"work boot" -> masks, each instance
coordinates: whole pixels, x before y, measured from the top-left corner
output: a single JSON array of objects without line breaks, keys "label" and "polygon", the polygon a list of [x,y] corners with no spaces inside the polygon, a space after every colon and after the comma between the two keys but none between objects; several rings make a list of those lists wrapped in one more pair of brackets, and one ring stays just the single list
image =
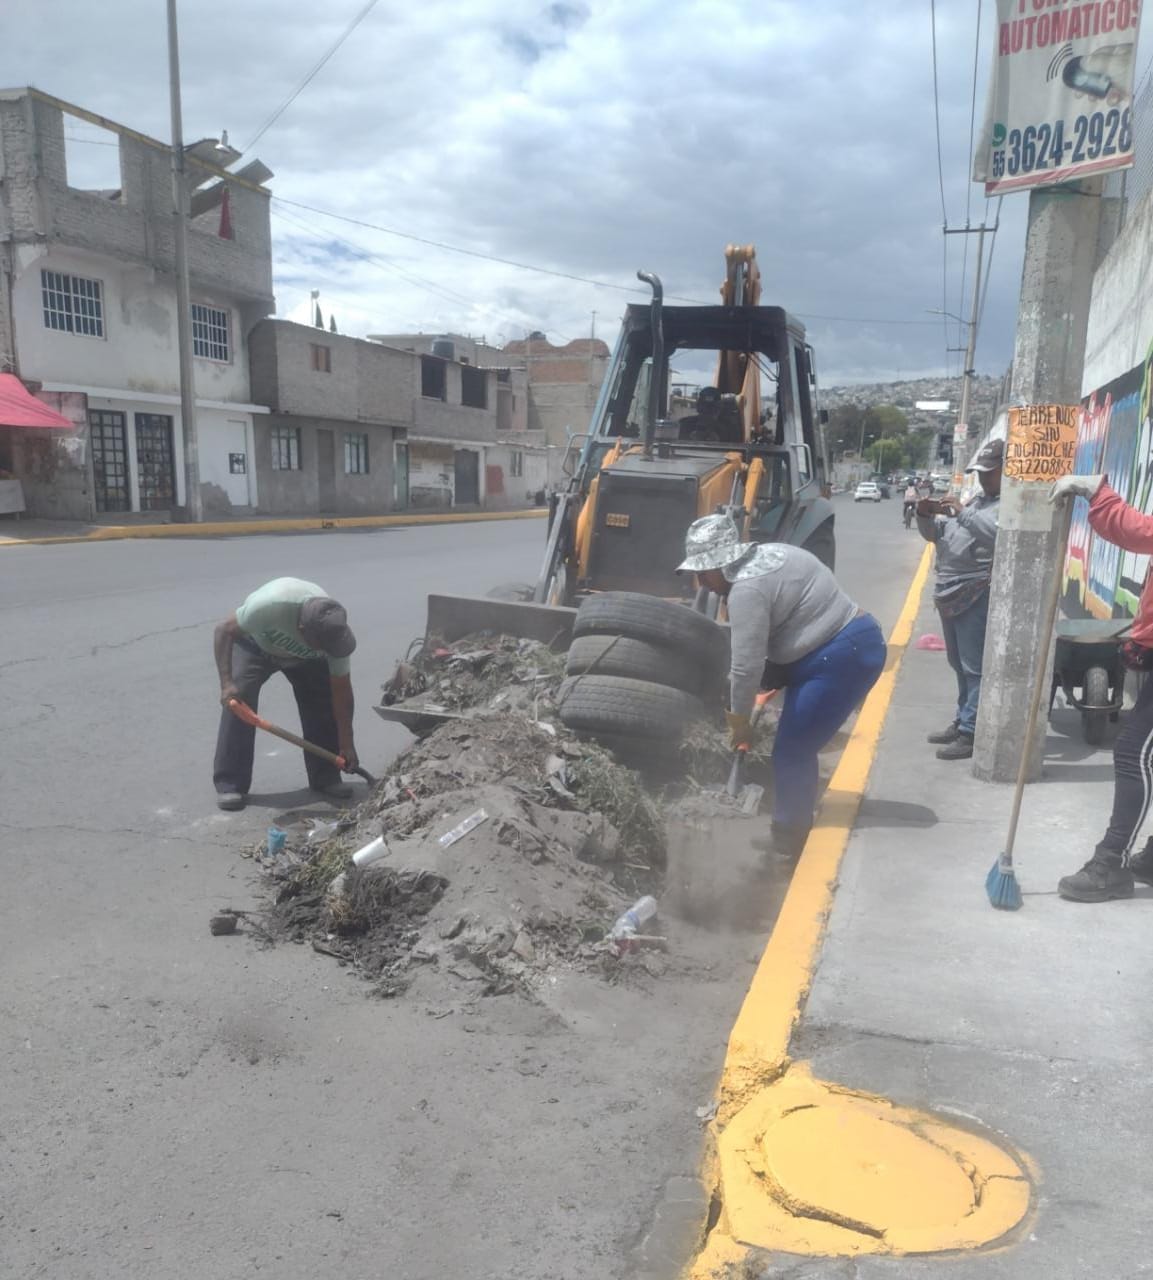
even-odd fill
[{"label": "work boot", "polygon": [[958,730],[955,738],[949,744],[939,748],[935,754],[938,759],[945,760],[955,760],[972,758],[974,746],[973,735]]},{"label": "work boot", "polygon": [[246,798],[242,793],[233,791],[218,792],[217,797],[218,808],[225,811],[235,811],[242,810],[246,803]]},{"label": "work boot", "polygon": [[1120,855],[1098,848],[1091,859],[1075,874],[1061,879],[1058,884],[1058,892],[1061,897],[1072,901],[1094,903],[1134,896],[1134,876],[1131,870],[1123,866]]},{"label": "work boot", "polygon": [[752,847],[761,852],[774,854],[781,858],[793,861],[798,859],[806,843],[811,830],[811,826],[796,826],[773,822],[769,837],[753,839]]},{"label": "work boot", "polygon": [[1153,885],[1153,839],[1150,839],[1140,853],[1130,859],[1126,868],[1135,880],[1146,885]]},{"label": "work boot", "polygon": [[326,785],[311,788],[330,799],[346,799],[351,797],[354,791],[350,784],[342,781],[338,781]]},{"label": "work boot", "polygon": [[947,728],[929,735],[926,740],[930,745],[947,745],[953,743],[958,737],[960,733],[958,724],[955,720]]}]

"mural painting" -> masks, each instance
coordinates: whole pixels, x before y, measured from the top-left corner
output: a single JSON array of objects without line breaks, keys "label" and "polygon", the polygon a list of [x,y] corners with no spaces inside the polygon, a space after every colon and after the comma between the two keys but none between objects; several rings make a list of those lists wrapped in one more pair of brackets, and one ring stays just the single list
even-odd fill
[{"label": "mural painting", "polygon": [[[1078,475],[1106,473],[1112,486],[1132,507],[1153,516],[1153,429],[1150,418],[1153,398],[1153,342],[1143,363],[1092,393],[1081,402],[1073,472]],[[1064,612],[1071,617],[1121,618],[1134,616],[1149,565],[1149,556],[1123,552],[1094,534],[1088,525],[1088,502],[1078,498],[1074,504],[1064,578]]]}]

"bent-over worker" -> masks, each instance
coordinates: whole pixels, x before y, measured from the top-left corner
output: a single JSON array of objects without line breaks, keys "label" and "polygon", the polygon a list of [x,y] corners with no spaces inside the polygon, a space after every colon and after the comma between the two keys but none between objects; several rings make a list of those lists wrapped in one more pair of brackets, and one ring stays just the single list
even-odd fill
[{"label": "bent-over worker", "polygon": [[886,649],[878,623],[854,603],[839,586],[831,571],[812,553],[788,544],[742,542],[735,520],[724,514],[700,518],[689,527],[682,570],[695,572],[702,586],[727,599],[731,646],[729,727],[734,751],[752,744],[751,716],[760,687],[786,688],[773,751],[774,785],[771,845],[779,853],[792,858],[800,854],[813,824],[819,785],[818,754],[864,698],[884,668]]},{"label": "bent-over worker", "polygon": [[[1059,880],[1058,891],[1061,897],[1078,902],[1099,902],[1133,896],[1136,880],[1153,885],[1153,838],[1135,855],[1133,847],[1149,814],[1153,790],[1153,678],[1148,677],[1153,668],[1153,574],[1147,574],[1138,604],[1136,616],[1120,654],[1128,668],[1147,673],[1133,708],[1123,715],[1122,727],[1114,744],[1114,786],[1112,812],[1107,828],[1088,862],[1077,872]],[[1124,550],[1147,555],[1153,552],[1153,518],[1131,507],[1112,489],[1104,475],[1069,476],[1056,481],[1050,494],[1054,502],[1082,496],[1089,501],[1088,522],[1097,536]]]},{"label": "bent-over worker", "polygon": [[[255,744],[255,728],[239,720],[227,707],[234,698],[256,710],[262,685],[277,671],[282,671],[294,689],[304,739],[343,757],[350,771],[358,765],[353,735],[354,704],[349,657],[357,646],[343,607],[314,583],[287,577],[272,580],[249,595],[237,611],[215,628],[214,645],[222,708],[214,766],[214,781],[219,808],[232,811],[243,807],[251,786]],[[352,793],[336,766],[311,753],[303,753],[309,786],[331,798],[346,798]]]}]

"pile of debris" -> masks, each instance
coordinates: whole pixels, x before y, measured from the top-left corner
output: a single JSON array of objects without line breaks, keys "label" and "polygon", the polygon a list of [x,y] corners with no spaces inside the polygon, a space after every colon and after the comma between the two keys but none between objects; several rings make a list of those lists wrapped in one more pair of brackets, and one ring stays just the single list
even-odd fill
[{"label": "pile of debris", "polygon": [[[614,922],[638,896],[661,885],[666,841],[660,809],[640,776],[595,742],[576,739],[560,726],[555,700],[563,665],[545,646],[503,637],[476,637],[407,658],[386,688],[386,698],[425,695],[429,704],[457,712],[406,749],[367,799],[338,823],[291,835],[283,852],[260,862],[280,883],[274,914],[275,931],[352,964],[389,996],[419,981],[428,990],[447,979],[485,995],[530,989],[559,967],[616,967],[620,949],[606,938]],[[374,843],[374,860],[358,868],[352,854]]]}]

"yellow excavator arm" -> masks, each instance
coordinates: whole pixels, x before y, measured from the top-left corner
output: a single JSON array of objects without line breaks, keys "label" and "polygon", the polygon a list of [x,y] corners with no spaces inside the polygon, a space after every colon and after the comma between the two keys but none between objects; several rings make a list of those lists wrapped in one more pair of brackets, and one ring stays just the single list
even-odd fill
[{"label": "yellow excavator arm", "polygon": [[[718,358],[716,385],[721,395],[732,395],[737,398],[744,442],[750,441],[761,422],[760,369],[754,355],[745,352],[723,351]],[[726,276],[720,290],[722,304],[726,306],[758,306],[762,297],[761,276],[756,258],[755,245],[728,245],[725,250]]]}]

